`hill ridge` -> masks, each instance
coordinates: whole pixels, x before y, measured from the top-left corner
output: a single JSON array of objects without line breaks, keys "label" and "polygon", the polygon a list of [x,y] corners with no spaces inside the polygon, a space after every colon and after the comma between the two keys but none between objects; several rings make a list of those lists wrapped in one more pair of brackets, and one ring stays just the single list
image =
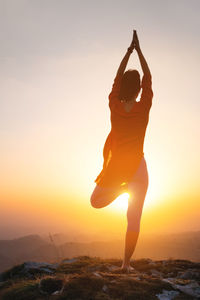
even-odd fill
[{"label": "hill ridge", "polygon": [[58,263],[34,262],[27,261],[0,274],[0,299],[5,300],[9,300],[48,299],[53,299],[98,300],[102,299],[113,300],[129,300],[133,299],[140,300],[152,300],[157,299],[164,300],[181,300],[200,299],[200,263],[187,260],[172,259],[162,260],[154,260],[147,258],[131,260],[131,266],[135,268],[132,272],[126,273],[121,270],[122,259],[103,259],[99,257],[83,256],[78,256],[71,258],[67,258]]}]

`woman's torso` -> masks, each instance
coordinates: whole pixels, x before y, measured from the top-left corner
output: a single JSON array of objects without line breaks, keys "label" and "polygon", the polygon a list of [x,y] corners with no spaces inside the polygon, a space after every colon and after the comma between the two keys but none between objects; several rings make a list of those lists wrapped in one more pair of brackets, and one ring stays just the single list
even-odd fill
[{"label": "woman's torso", "polygon": [[142,108],[140,102],[136,102],[131,105],[133,106],[123,105],[126,103],[120,103],[117,111],[111,111],[111,121],[112,151],[112,155],[119,155],[123,153],[123,155],[131,155],[138,154],[143,155],[143,146],[145,133],[148,122],[149,116],[148,112],[145,112]]}]

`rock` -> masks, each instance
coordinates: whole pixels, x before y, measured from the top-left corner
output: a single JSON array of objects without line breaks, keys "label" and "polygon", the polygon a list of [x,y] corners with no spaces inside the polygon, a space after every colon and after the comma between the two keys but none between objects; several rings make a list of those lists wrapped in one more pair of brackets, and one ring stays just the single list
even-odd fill
[{"label": "rock", "polygon": [[156,264],[156,262],[152,261],[148,263],[150,264],[148,265],[155,266]]},{"label": "rock", "polygon": [[40,274],[47,274],[49,275],[54,274],[58,266],[58,264],[53,264],[45,262],[35,262],[27,261],[20,265],[15,266],[12,268],[2,273],[1,274],[1,281],[3,281],[11,279],[23,278],[25,277],[29,279],[33,279]]},{"label": "rock", "polygon": [[[101,265],[94,265],[90,266],[90,265],[84,268],[86,268],[86,271],[91,272],[93,272],[98,271],[103,269]],[[107,270],[107,267],[104,266],[104,269]]]},{"label": "rock", "polygon": [[24,267],[27,271],[31,269],[38,269],[43,270],[48,272],[54,270],[58,267],[58,264],[53,264],[45,262],[25,262],[24,265]]},{"label": "rock", "polygon": [[65,259],[61,262],[64,264],[68,264],[67,263],[69,264],[77,261],[79,259],[75,258],[71,258],[73,259]]},{"label": "rock", "polygon": [[99,273],[95,272],[93,272],[94,275],[98,277],[102,277]]},{"label": "rock", "polygon": [[184,286],[180,285],[176,285],[177,289],[178,289],[186,294],[190,295],[191,296],[200,298],[200,287],[198,283],[197,282],[193,282]]},{"label": "rock", "polygon": [[108,289],[107,285],[104,284],[104,286],[102,288],[103,291],[106,292],[108,291]]},{"label": "rock", "polygon": [[139,259],[144,263],[147,264],[151,264],[152,263],[152,259],[148,258],[141,258],[143,259]]},{"label": "rock", "polygon": [[195,297],[200,297],[200,285],[195,281],[191,282],[188,284],[183,285],[181,284],[176,284],[177,280],[177,278],[165,278],[167,279],[163,279],[163,281],[170,283],[173,288],[176,289],[177,289],[186,294]]},{"label": "rock", "polygon": [[182,279],[194,279],[198,280],[200,277],[200,276],[199,272],[195,272],[195,271],[191,269],[190,271],[190,269],[184,272],[179,272],[177,277],[181,278]]},{"label": "rock", "polygon": [[34,277],[34,274],[42,273],[43,274],[54,274],[55,271],[58,266],[58,264],[52,264],[44,262],[25,262],[23,266],[24,267],[21,271],[20,273],[30,278]]},{"label": "rock", "polygon": [[162,276],[163,274],[155,269],[151,269],[150,272],[151,270],[152,275],[157,276],[163,277]]},{"label": "rock", "polygon": [[136,280],[141,280],[141,278],[137,276],[133,278]]},{"label": "rock", "polygon": [[185,279],[175,278],[174,281],[175,284],[185,285],[191,283],[192,281],[193,280]]},{"label": "rock", "polygon": [[173,291],[163,290],[162,294],[156,294],[157,298],[160,300],[172,300],[181,293],[177,292],[179,291]]},{"label": "rock", "polygon": [[48,277],[41,279],[39,283],[39,289],[42,294],[54,295],[61,294],[64,288],[64,283],[62,279],[60,279],[52,277]]},{"label": "rock", "polygon": [[114,271],[119,269],[119,267],[114,265],[110,265],[112,266],[108,266],[108,270],[110,271]]},{"label": "rock", "polygon": [[149,264],[152,263],[152,259],[148,258],[147,257],[146,262],[148,262]]},{"label": "rock", "polygon": [[51,294],[52,295],[60,295],[62,292],[62,290],[58,291],[56,291]]},{"label": "rock", "polygon": [[168,278],[174,275],[174,273],[172,272],[170,272],[167,274]]},{"label": "rock", "polygon": [[25,268],[41,268],[45,266],[46,267],[50,267],[52,269],[56,269],[58,266],[58,264],[53,264],[45,262],[33,262],[29,261],[31,262],[25,262],[24,265]]}]

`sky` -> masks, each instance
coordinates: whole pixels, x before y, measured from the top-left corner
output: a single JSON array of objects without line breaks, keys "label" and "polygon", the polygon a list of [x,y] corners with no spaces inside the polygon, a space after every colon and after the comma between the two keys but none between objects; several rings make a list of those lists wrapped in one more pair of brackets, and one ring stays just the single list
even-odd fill
[{"label": "sky", "polygon": [[[90,196],[95,186],[94,180],[101,170],[103,161],[102,151],[105,140],[110,130],[110,113],[108,105],[108,98],[117,69],[131,42],[133,29],[137,30],[141,48],[151,70],[154,96],[145,140],[144,149],[149,175],[149,185],[141,222],[141,233],[174,232],[200,230],[199,178],[200,160],[199,121],[200,101],[199,83],[200,73],[200,21],[199,16],[200,4],[198,0],[187,1],[183,0],[169,1],[155,0],[147,1],[111,0],[105,1],[75,0],[0,0],[0,45],[0,135],[1,139],[0,152],[0,238],[12,238],[32,233],[59,232],[69,232],[73,235],[82,233],[109,237],[122,236],[126,228],[126,219],[127,199],[123,198],[116,200],[106,208],[96,209],[90,205]],[[137,55],[134,51],[129,60],[127,68],[136,68],[142,74]]]}]

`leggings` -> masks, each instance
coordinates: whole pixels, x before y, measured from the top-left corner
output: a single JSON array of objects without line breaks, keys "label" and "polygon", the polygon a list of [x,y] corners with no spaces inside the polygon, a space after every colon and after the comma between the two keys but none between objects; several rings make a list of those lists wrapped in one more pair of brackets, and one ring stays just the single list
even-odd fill
[{"label": "leggings", "polygon": [[108,205],[115,200],[118,196],[124,192],[128,192],[130,196],[128,201],[127,218],[127,231],[132,230],[130,231],[140,232],[140,221],[142,213],[143,207],[144,202],[148,186],[148,172],[146,162],[144,157],[143,157],[136,172],[133,177],[129,182],[126,189],[119,188],[119,189],[114,188],[110,187],[101,187],[97,184],[90,198],[91,205],[95,208],[100,208],[104,207]]}]

